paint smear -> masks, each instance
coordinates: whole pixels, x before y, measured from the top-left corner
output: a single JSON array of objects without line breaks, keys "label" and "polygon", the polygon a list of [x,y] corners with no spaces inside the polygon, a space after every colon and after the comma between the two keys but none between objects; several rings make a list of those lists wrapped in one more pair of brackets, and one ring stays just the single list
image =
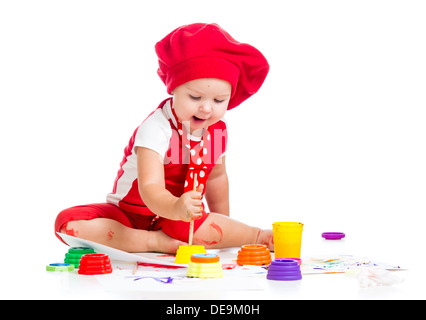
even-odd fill
[{"label": "paint smear", "polygon": [[61,228],[61,232],[65,233],[66,234],[71,236],[78,237],[78,231],[72,228],[68,228],[68,223],[65,223],[62,229]]},{"label": "paint smear", "polygon": [[113,240],[114,233],[110,228],[110,230],[107,234],[107,240],[109,241]]},{"label": "paint smear", "polygon": [[222,230],[219,225],[218,225],[213,222],[209,225],[213,228],[220,234],[220,238],[219,242],[221,241],[223,237],[223,233]]},{"label": "paint smear", "polygon": [[186,268],[186,266],[174,266],[166,265],[151,263],[137,262],[138,264],[138,266],[143,266],[156,268],[173,269]]},{"label": "paint smear", "polygon": [[146,276],[142,277],[137,277],[132,280],[135,281],[143,279],[154,279],[156,281],[167,284],[170,283],[172,283],[174,279],[171,277],[159,277]]},{"label": "paint smear", "polygon": [[268,246],[268,248],[272,245],[274,245],[274,242],[273,235],[270,235],[266,240],[261,243],[262,244]]},{"label": "paint smear", "polygon": [[219,236],[219,239],[217,240],[206,240],[198,238],[195,238],[193,239],[205,246],[213,245],[217,244],[221,242],[223,238],[223,234],[222,230],[219,225],[215,224],[217,223],[212,222],[210,225],[210,227],[214,229],[218,232]]},{"label": "paint smear", "polygon": [[217,244],[219,242],[217,241],[213,241],[215,240],[209,241],[197,238],[194,238],[194,240],[195,240],[199,243],[205,246]]},{"label": "paint smear", "polygon": [[266,245],[267,247],[271,249],[271,248],[274,244],[273,234],[271,234],[264,240],[260,242],[259,239],[260,236],[262,232],[262,230],[259,230],[257,235],[256,242],[257,243],[262,245]]}]

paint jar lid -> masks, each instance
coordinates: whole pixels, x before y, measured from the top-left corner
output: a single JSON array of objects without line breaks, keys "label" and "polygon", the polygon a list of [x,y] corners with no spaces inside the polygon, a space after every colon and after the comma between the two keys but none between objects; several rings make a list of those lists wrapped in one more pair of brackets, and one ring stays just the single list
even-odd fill
[{"label": "paint jar lid", "polygon": [[94,249],[93,248],[85,247],[71,247],[70,249],[69,247],[68,253],[73,254],[78,254],[82,255],[83,254],[87,254],[94,253]]},{"label": "paint jar lid", "polygon": [[196,253],[191,256],[191,262],[198,263],[214,263],[219,262],[220,259],[218,255],[209,253]]},{"label": "paint jar lid", "polygon": [[69,263],[53,263],[49,264],[49,266],[68,266],[71,264]]},{"label": "paint jar lid", "polygon": [[331,240],[337,240],[341,239],[345,237],[345,233],[337,232],[325,232],[321,234],[324,239]]},{"label": "paint jar lid", "polygon": [[67,272],[72,271],[75,269],[74,265],[67,263],[52,263],[47,266],[46,267],[46,271],[55,272]]}]

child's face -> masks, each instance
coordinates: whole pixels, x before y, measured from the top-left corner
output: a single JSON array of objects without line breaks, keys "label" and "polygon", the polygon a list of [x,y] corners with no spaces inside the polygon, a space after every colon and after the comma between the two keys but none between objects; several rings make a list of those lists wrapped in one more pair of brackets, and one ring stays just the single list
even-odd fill
[{"label": "child's face", "polygon": [[232,87],[230,83],[224,80],[212,78],[203,78],[187,82],[177,87],[173,91],[173,105],[177,116],[182,123],[191,134],[196,130],[204,129],[220,120],[224,115],[227,109],[231,94]]}]

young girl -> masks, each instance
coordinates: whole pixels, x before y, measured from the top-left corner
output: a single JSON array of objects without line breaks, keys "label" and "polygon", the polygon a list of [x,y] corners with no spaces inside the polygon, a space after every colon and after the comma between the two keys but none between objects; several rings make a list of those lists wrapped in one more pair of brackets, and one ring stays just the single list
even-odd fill
[{"label": "young girl", "polygon": [[[227,130],[223,117],[227,110],[234,108],[260,89],[270,67],[263,55],[254,47],[237,41],[216,24],[197,23],[177,28],[155,45],[159,61],[158,74],[167,87],[167,91],[172,97],[162,102],[135,131],[128,144],[114,184],[113,192],[108,195],[106,203],[93,204],[74,207],[62,211],[55,221],[55,231],[71,235],[130,252],[140,252],[149,251],[175,253],[179,246],[188,243],[190,221],[194,220],[194,231],[193,244],[203,245],[207,248],[237,247],[246,244],[266,244],[273,251],[272,231],[249,226],[229,218],[229,201],[225,154],[227,141]],[[204,211],[203,195],[211,212]]]}]

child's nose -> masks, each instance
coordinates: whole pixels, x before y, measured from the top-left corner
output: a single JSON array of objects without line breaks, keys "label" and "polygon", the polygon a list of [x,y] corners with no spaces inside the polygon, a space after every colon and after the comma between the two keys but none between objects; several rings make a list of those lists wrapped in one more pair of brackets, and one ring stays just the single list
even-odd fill
[{"label": "child's nose", "polygon": [[212,110],[212,106],[210,102],[206,101],[202,103],[200,107],[200,110],[205,113],[210,113]]}]

